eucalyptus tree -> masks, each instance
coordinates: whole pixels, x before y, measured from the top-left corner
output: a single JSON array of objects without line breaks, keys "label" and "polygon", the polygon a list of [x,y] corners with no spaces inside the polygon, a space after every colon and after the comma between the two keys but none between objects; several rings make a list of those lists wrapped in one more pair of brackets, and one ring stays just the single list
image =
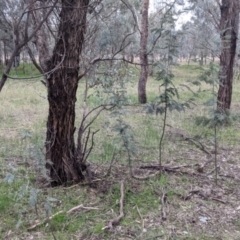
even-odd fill
[{"label": "eucalyptus tree", "polygon": [[32,9],[37,0],[31,0],[27,1],[21,0],[7,0],[6,3],[6,7],[1,13],[11,29],[13,41],[13,47],[5,70],[2,76],[0,83],[0,91],[1,91],[6,81],[9,76],[9,73],[14,63],[19,62],[20,52],[35,35],[37,31],[41,28],[43,24],[48,18],[57,4],[59,0],[52,0],[54,1],[49,0],[48,3],[45,14],[41,18],[37,25],[36,25],[34,29],[31,27],[30,20],[32,12]]},{"label": "eucalyptus tree", "polygon": [[100,62],[107,61],[122,60],[124,61],[128,59],[129,55],[133,54],[133,49],[137,41],[135,23],[133,22],[131,13],[127,7],[121,1],[105,0],[95,8],[94,12],[88,15],[89,20],[88,23],[88,30],[86,34],[86,38],[90,41],[85,42],[82,57],[85,58],[89,58],[87,65],[91,64],[92,59],[97,57]]},{"label": "eucalyptus tree", "polygon": [[[87,149],[87,142],[82,142],[84,132],[89,127],[81,124],[77,132],[75,125],[75,109],[76,95],[79,81],[92,69],[95,63],[104,61],[117,60],[127,60],[122,56],[122,51],[128,47],[132,41],[131,37],[135,32],[130,26],[126,28],[123,17],[119,6],[115,1],[87,0],[77,0],[69,1],[67,0],[45,1],[44,4],[33,0],[26,3],[20,2],[23,4],[19,15],[16,16],[17,26],[23,26],[16,29],[18,34],[18,42],[14,48],[8,65],[2,77],[1,84],[1,90],[6,81],[12,65],[13,60],[16,55],[23,47],[27,47],[28,43],[33,40],[39,53],[40,59],[40,67],[45,77],[48,95],[49,111],[47,122],[46,145],[46,166],[53,185],[62,184],[68,182],[77,182],[84,178],[83,172],[86,168],[86,156],[88,156],[92,148]],[[55,14],[54,19],[56,22],[56,37],[53,36],[55,43],[52,50],[47,48],[50,44],[46,41],[48,34],[45,30],[50,30],[48,24],[49,18],[53,13],[53,9]],[[87,136],[91,139],[94,134],[89,131]],[[90,113],[83,116],[82,124],[83,123]],[[75,143],[75,131],[79,140]],[[101,42],[96,37],[102,35]],[[108,30],[103,34],[104,27]],[[107,7],[111,6],[111,13]]]},{"label": "eucalyptus tree", "polygon": [[190,60],[199,61],[200,65],[202,65],[207,62],[207,58],[215,59],[215,57],[219,56],[220,50],[220,38],[218,33],[216,29],[212,23],[208,21],[203,16],[203,12],[198,9],[195,13],[191,20],[184,24],[179,32],[181,34],[179,40],[180,45],[179,52],[185,59],[188,59],[188,65]]},{"label": "eucalyptus tree", "polygon": [[148,54],[147,50],[149,30],[148,29],[148,24],[149,0],[143,0],[142,3],[142,17],[141,22],[140,41],[140,58],[141,70],[139,79],[138,84],[138,98],[139,102],[143,104],[147,102],[146,87],[149,69],[148,64]]},{"label": "eucalyptus tree", "polygon": [[[211,24],[215,27],[215,31],[219,34],[220,38],[221,45],[219,49],[220,60],[219,83],[219,87],[217,101],[217,108],[218,112],[226,113],[231,107],[232,92],[233,70],[236,52],[238,35],[239,21],[239,0],[207,0],[209,1],[192,0],[196,6],[195,11],[200,9],[201,13],[199,16],[204,19],[207,26]],[[207,38],[204,40],[209,42]]]},{"label": "eucalyptus tree", "polygon": [[240,5],[239,0],[222,0],[221,4],[217,1],[221,12],[220,25],[220,30],[221,42],[222,46],[220,58],[220,66],[219,81],[220,81],[218,93],[217,104],[217,110],[221,112],[225,112],[230,109],[231,106],[232,94],[233,70],[237,45],[238,34],[239,22],[239,15]]}]

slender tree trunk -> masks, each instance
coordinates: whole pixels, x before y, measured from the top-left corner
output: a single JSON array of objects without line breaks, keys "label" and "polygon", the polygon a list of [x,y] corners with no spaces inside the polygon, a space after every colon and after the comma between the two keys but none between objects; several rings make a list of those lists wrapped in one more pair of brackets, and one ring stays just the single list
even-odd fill
[{"label": "slender tree trunk", "polygon": [[4,65],[7,66],[7,53],[5,40],[3,40],[3,45],[4,59]]},{"label": "slender tree trunk", "polygon": [[17,55],[19,50],[17,49],[19,48],[15,48],[9,60],[5,62],[7,63],[5,71],[2,76],[0,83],[0,93],[2,89],[6,82],[8,77],[7,74],[9,74],[10,71],[12,67],[12,65],[14,61],[15,56]]},{"label": "slender tree trunk", "polygon": [[[47,20],[46,22],[36,33],[34,40],[34,42],[38,51],[39,57],[39,61],[41,69],[42,69],[41,72],[46,72],[48,68],[47,63],[50,58],[49,41],[50,40],[46,30]],[[37,10],[33,11],[32,17],[33,21],[33,25],[35,29],[38,25],[39,23],[40,15],[42,14],[44,15],[45,8],[46,6],[45,2],[38,2],[40,3],[35,3],[34,7],[37,9],[38,8],[43,9],[41,14],[39,10]],[[34,59],[32,59],[33,61],[34,64]]]},{"label": "slender tree trunk", "polygon": [[149,0],[143,0],[142,9],[142,14],[141,29],[140,48],[140,57],[141,71],[138,84],[138,95],[139,103],[141,103],[143,104],[147,102],[146,87],[147,80],[148,76],[148,70],[149,72],[148,65],[147,45],[148,41],[148,14],[149,4]]},{"label": "slender tree trunk", "polygon": [[47,80],[49,108],[49,114],[47,124],[46,149],[46,158],[51,161],[51,164],[47,163],[47,167],[52,181],[52,185],[57,185],[68,182],[77,182],[84,178],[81,170],[85,170],[83,164],[77,160],[78,158],[74,141],[75,123],[75,110],[76,94],[78,86],[78,77],[80,57],[84,40],[84,35],[86,27],[86,17],[89,0],[62,0],[62,7],[60,15],[60,24],[58,32],[58,39],[55,46],[52,57],[48,64],[49,68],[49,71],[55,69]]},{"label": "slender tree trunk", "polygon": [[231,104],[232,92],[232,88],[233,72],[234,62],[236,51],[237,39],[238,35],[239,15],[239,0],[222,0],[221,10],[221,14],[220,27],[221,32],[222,48],[220,58],[220,65],[219,80],[220,84],[219,87],[218,96],[217,109],[224,112],[230,109]]}]

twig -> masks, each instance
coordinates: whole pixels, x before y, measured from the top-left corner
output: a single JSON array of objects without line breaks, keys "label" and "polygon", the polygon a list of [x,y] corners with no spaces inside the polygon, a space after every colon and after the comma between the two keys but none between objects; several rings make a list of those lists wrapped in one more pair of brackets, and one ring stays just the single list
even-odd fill
[{"label": "twig", "polygon": [[54,234],[53,230],[52,229],[51,233],[54,239],[54,240],[58,240],[57,239]]},{"label": "twig", "polygon": [[116,154],[116,150],[115,147],[112,155],[112,159],[111,160],[110,165],[107,172],[104,177],[104,178],[110,176],[112,167],[114,163]]},{"label": "twig", "polygon": [[110,221],[108,225],[102,228],[102,230],[107,230],[105,229],[112,230],[114,225],[117,225],[124,216],[123,208],[124,198],[124,182],[122,179],[121,183],[120,194],[121,192],[120,204],[119,202],[120,206],[119,216],[118,216],[115,218],[111,220]]},{"label": "twig", "polygon": [[137,211],[141,219],[142,225],[142,232],[144,230],[145,226],[144,220],[142,216],[138,207],[138,205],[137,207],[136,205]]},{"label": "twig", "polygon": [[60,211],[51,216],[47,218],[46,218],[41,222],[39,222],[33,225],[26,230],[30,231],[33,230],[38,227],[44,224],[55,217],[56,216],[64,212],[62,211]]},{"label": "twig", "polygon": [[192,143],[199,149],[201,150],[210,156],[212,156],[212,155],[200,141],[197,142],[191,138],[183,136],[183,139]]},{"label": "twig", "polygon": [[211,198],[211,200],[217,201],[221,203],[226,204],[226,201],[216,198]]},{"label": "twig", "polygon": [[[178,136],[184,140],[189,142],[193,144],[199,149],[204,152],[211,157],[212,157],[212,154],[211,153],[203,143],[199,141],[197,141],[190,137],[190,136],[183,133],[179,133],[181,134],[177,134]],[[174,127],[167,125],[172,128]]]},{"label": "twig", "polygon": [[[163,171],[172,171],[177,170],[181,168],[189,168],[194,166],[197,165],[197,164],[193,165],[187,165],[171,166],[163,166],[161,167]],[[141,166],[138,168],[143,169],[148,169],[155,170],[159,170],[159,165],[144,165],[146,166]]]},{"label": "twig", "polygon": [[164,192],[161,199],[162,208],[161,206],[162,220],[164,221],[168,220],[167,219],[166,213],[164,207],[164,205],[166,201],[166,195]]},{"label": "twig", "polygon": [[160,174],[160,173],[159,169],[156,173],[143,176],[135,176],[131,170],[131,177],[136,180],[142,180],[143,181],[144,180],[148,180],[153,177],[158,176],[156,175]]},{"label": "twig", "polygon": [[[33,225],[26,230],[31,231],[37,228],[38,227],[43,225],[51,220],[56,216],[62,213],[64,213],[64,211],[60,211],[56,213],[51,216],[44,219],[44,220]],[[65,213],[70,214],[71,214],[79,210],[79,209],[88,210],[98,210],[98,208],[94,207],[85,207],[81,204],[77,206],[72,208],[68,211]]]},{"label": "twig", "polygon": [[88,210],[99,210],[99,208],[93,207],[84,207],[83,204],[81,204],[79,205],[75,207],[74,207],[68,211],[67,210],[67,214],[71,214],[79,210],[79,209]]},{"label": "twig", "polygon": [[[219,166],[216,167],[214,167],[211,171],[207,173],[207,176],[213,173],[214,171],[216,174],[216,171],[217,173],[220,168]],[[215,175],[215,183],[216,181],[217,175],[216,177]],[[216,182],[216,184],[217,184],[217,183]]]},{"label": "twig", "polygon": [[[193,166],[197,166],[199,164],[194,164],[196,165],[183,165],[174,167],[168,166],[162,166],[161,169],[162,171],[167,172],[177,173],[184,174],[199,176],[199,177],[202,176],[207,177],[207,175],[202,175],[204,174],[197,173],[193,171],[185,171],[181,170],[181,168],[185,168]],[[159,173],[159,165],[149,165],[145,166],[141,166],[138,168],[143,169],[148,169],[155,170],[157,171],[155,175]],[[153,174],[152,176],[154,176]]]},{"label": "twig", "polygon": [[[69,189],[67,190],[72,189],[76,187],[88,185],[93,183],[96,182],[102,181],[102,178],[97,178],[99,179],[95,179],[90,182],[92,183],[86,182],[80,183],[67,187],[61,188],[64,189]],[[57,186],[56,188],[58,188]]]}]

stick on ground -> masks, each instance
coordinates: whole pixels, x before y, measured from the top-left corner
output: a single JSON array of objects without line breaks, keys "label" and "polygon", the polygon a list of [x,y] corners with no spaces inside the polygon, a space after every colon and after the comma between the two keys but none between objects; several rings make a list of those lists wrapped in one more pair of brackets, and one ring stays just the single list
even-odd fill
[{"label": "stick on ground", "polygon": [[111,220],[110,221],[108,225],[102,228],[102,230],[112,230],[113,228],[113,226],[117,225],[121,220],[124,216],[123,208],[124,198],[124,182],[122,179],[121,184],[120,192],[121,194],[120,201],[119,205],[120,203],[120,208],[119,215],[115,218]]}]

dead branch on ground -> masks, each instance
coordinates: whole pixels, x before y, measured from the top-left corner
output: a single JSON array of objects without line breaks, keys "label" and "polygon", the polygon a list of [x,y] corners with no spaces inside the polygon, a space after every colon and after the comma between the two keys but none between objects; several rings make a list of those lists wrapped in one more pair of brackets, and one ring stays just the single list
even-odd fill
[{"label": "dead branch on ground", "polygon": [[174,194],[177,196],[181,199],[185,201],[189,200],[191,199],[193,195],[197,195],[199,197],[204,200],[211,200],[219,202],[223,204],[226,204],[226,201],[223,200],[215,197],[212,197],[205,193],[201,190],[192,190],[185,196],[183,195],[178,193]]},{"label": "dead branch on ground", "polygon": [[[51,216],[50,216],[46,218],[42,221],[40,222],[39,220],[38,222],[27,229],[29,231],[35,230],[36,228],[41,226],[48,222],[58,215],[62,213],[64,213],[64,211],[60,211],[56,213]],[[77,212],[82,209],[85,210],[97,210],[100,208],[92,207],[86,207],[82,205],[84,204],[81,204],[72,208],[65,213],[70,214],[72,214]]]},{"label": "dead branch on ground", "polygon": [[84,207],[83,204],[81,204],[77,206],[72,208],[68,211],[67,210],[67,214],[71,214],[75,213],[79,210],[81,209],[85,210],[89,210],[87,211],[92,210],[99,210],[99,208],[93,207]]},{"label": "dead branch on ground", "polygon": [[31,231],[37,228],[38,227],[43,225],[48,222],[56,216],[64,212],[62,211],[60,211],[56,213],[51,216],[50,216],[46,218],[41,222],[38,222],[27,229],[29,231]]},{"label": "dead branch on ground", "polygon": [[111,220],[110,221],[107,226],[103,227],[102,230],[112,230],[114,225],[117,225],[121,220],[124,216],[123,208],[124,198],[124,182],[122,179],[121,184],[120,192],[121,194],[119,205],[120,203],[120,208],[119,215],[115,218]]},{"label": "dead branch on ground", "polygon": [[196,173],[192,172],[183,171],[180,169],[187,168],[191,168],[195,166],[198,166],[198,164],[192,164],[190,165],[171,166],[162,166],[160,167],[159,165],[145,165],[138,167],[141,169],[151,170],[154,171],[154,170],[159,172],[161,167],[161,170],[161,171],[166,172],[175,172],[186,173],[196,175]]},{"label": "dead branch on ground", "polygon": [[136,206],[137,210],[138,213],[141,219],[142,224],[141,228],[142,226],[142,231],[143,231],[145,227],[145,223],[143,218],[138,207],[139,206]]}]

